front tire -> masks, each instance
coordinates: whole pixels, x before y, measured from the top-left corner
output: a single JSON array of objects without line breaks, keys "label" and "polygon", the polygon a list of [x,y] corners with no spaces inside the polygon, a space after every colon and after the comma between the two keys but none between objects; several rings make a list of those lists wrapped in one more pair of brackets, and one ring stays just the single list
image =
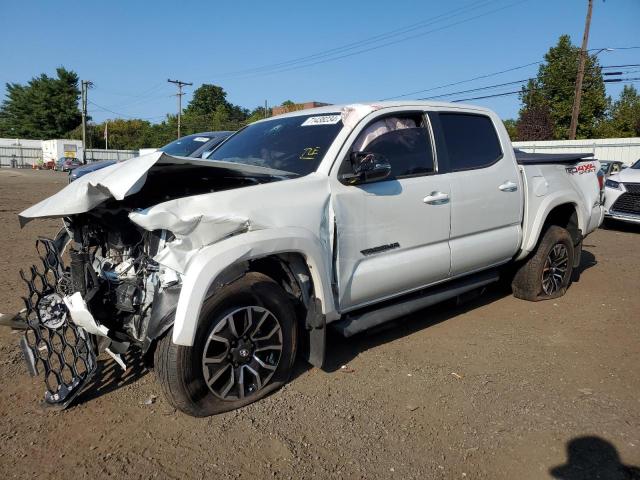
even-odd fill
[{"label": "front tire", "polygon": [[557,298],[564,295],[570,282],[573,270],[574,248],[573,241],[568,231],[560,226],[551,225],[546,231],[533,255],[528,258],[520,267],[513,278],[512,284],[513,296],[530,301],[537,301]]},{"label": "front tire", "polygon": [[239,408],[259,400],[287,382],[293,368],[297,346],[297,323],[294,309],[282,288],[271,278],[260,273],[251,272],[223,288],[203,303],[194,344],[191,348],[172,343],[171,331],[159,341],[155,354],[155,364],[158,377],[167,399],[171,405],[187,414],[198,417],[208,416]]}]

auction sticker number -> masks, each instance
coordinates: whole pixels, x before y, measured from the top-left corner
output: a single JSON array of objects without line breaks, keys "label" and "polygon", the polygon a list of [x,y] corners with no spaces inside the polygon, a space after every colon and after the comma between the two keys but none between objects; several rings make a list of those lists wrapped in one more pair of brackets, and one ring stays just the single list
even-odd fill
[{"label": "auction sticker number", "polygon": [[341,115],[325,115],[321,116],[315,116],[307,118],[300,126],[310,126],[327,125],[336,124],[341,121]]}]

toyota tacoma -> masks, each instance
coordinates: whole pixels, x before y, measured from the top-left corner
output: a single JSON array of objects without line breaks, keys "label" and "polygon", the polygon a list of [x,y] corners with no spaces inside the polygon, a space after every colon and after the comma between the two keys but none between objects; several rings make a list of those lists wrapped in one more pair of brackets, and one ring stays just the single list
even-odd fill
[{"label": "toyota tacoma", "polygon": [[22,224],[36,218],[62,218],[63,228],[55,238],[37,240],[42,264],[22,274],[28,288],[22,317],[26,331],[21,343],[30,373],[44,375],[46,403],[65,408],[96,372],[97,356],[104,351],[126,368],[124,353],[143,356],[152,363],[169,403],[192,416],[206,416],[248,405],[287,382],[297,355],[320,367],[331,350],[326,333],[329,327],[348,337],[441,301],[479,290],[509,274],[514,296],[533,302],[563,296],[579,263],[583,238],[597,228],[603,220],[602,188],[598,162],[581,155],[540,155],[516,152],[498,115],[481,107],[429,102],[386,102],[327,107],[290,113],[251,124],[225,140],[206,160],[172,156],[160,151],[87,174],[19,215]]}]

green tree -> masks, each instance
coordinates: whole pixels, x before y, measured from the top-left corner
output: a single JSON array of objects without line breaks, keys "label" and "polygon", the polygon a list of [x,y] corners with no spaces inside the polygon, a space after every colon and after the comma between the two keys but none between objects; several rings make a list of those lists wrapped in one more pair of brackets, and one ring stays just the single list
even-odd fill
[{"label": "green tree", "polygon": [[517,133],[516,136],[518,140],[525,141],[548,140],[553,139],[554,133],[554,127],[549,106],[545,103],[541,103],[543,104],[530,106],[526,110],[522,111],[516,126]]},{"label": "green tree", "polygon": [[[536,107],[536,116],[548,107],[553,127],[553,137],[557,139],[567,138],[568,134],[574,97],[574,89],[580,52],[580,48],[572,45],[569,35],[562,35],[556,46],[552,47],[544,56],[544,62],[540,66],[536,79],[531,81],[522,91],[521,96],[522,105],[521,114],[530,109]],[[588,138],[593,136],[599,124],[606,115],[607,99],[600,66],[595,55],[588,55],[586,61],[582,96],[577,135],[578,138]]]},{"label": "green tree", "polygon": [[57,77],[51,77],[45,74],[33,78],[25,85],[14,83],[6,83],[6,97],[0,106],[0,136],[49,139],[62,137],[81,123],[81,114],[78,107],[80,92],[78,88],[78,74],[61,67],[56,70]]},{"label": "green tree", "polygon": [[188,134],[211,130],[236,130],[245,124],[250,112],[246,109],[228,102],[226,98],[226,93],[223,88],[215,85],[207,84],[203,84],[194,91],[193,97],[184,111],[182,122],[182,131],[184,135]]},{"label": "green tree", "polygon": [[267,109],[263,106],[258,106],[251,111],[248,116],[246,120],[246,124],[252,123],[259,120],[272,116],[271,109]]},{"label": "green tree", "polygon": [[598,131],[599,136],[607,138],[626,137],[640,136],[640,96],[636,88],[631,85],[625,85],[618,100],[611,104],[608,112],[607,119],[603,121]]},{"label": "green tree", "polygon": [[[135,119],[117,119],[108,121],[108,136],[109,148],[116,149],[136,149],[154,146],[150,145],[151,123],[145,120]],[[96,125],[95,130],[97,130],[102,138],[102,144],[100,148],[104,148],[104,136],[105,124]]]},{"label": "green tree", "polygon": [[226,93],[222,87],[210,84],[203,84],[194,91],[192,98],[188,105],[184,111],[185,115],[203,116],[212,115],[219,106],[229,107],[230,105],[226,99]]},{"label": "green tree", "polygon": [[517,121],[514,119],[508,119],[503,121],[505,127],[512,141],[516,141],[518,139],[517,134]]}]

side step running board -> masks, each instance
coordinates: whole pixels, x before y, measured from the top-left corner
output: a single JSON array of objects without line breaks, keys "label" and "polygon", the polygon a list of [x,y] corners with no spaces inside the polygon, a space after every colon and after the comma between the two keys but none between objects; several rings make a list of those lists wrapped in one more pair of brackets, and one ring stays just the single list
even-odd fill
[{"label": "side step running board", "polygon": [[387,301],[374,306],[347,314],[344,318],[330,325],[345,337],[349,337],[366,330],[433,305],[495,282],[499,280],[499,274],[497,270],[491,270],[448,282],[444,285],[440,285],[409,294],[400,298]]}]

